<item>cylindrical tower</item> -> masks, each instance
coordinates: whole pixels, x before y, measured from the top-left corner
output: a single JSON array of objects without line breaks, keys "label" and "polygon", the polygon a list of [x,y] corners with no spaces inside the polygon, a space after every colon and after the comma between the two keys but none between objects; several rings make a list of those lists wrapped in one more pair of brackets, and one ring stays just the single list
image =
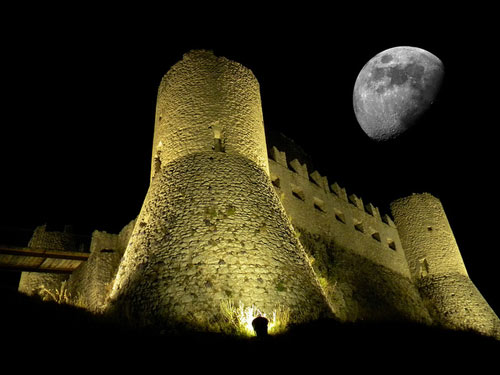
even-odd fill
[{"label": "cylindrical tower", "polygon": [[258,82],[249,69],[227,59],[218,57],[207,51],[191,51],[163,77],[159,90],[153,151],[151,184],[117,274],[110,297],[110,309],[129,319],[132,324],[144,327],[160,328],[170,323],[181,322],[216,330],[224,320],[220,306],[230,302],[236,306],[254,307],[270,317],[274,311],[288,310],[291,320],[297,322],[316,318],[331,312],[319,284],[270,181]]},{"label": "cylindrical tower", "polygon": [[222,57],[216,57],[212,52],[200,50],[185,54],[183,60],[174,65],[163,78],[160,84],[157,101],[152,160],[152,178],[158,169],[176,159],[199,152],[218,151],[242,156],[252,161],[258,166],[268,173],[268,160],[263,121],[259,84],[250,70],[240,64]]},{"label": "cylindrical tower", "polygon": [[483,334],[500,338],[500,321],[496,315],[470,279],[468,275],[453,233],[440,200],[428,193],[422,193],[399,199],[391,203],[391,209],[401,240],[412,276],[416,283],[424,300],[427,304],[434,319],[446,326],[454,329],[473,330]]}]

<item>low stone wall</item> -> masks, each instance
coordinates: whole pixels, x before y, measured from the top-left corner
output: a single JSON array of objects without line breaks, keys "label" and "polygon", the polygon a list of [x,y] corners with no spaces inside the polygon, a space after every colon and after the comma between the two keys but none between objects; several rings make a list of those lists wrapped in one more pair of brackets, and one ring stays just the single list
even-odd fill
[{"label": "low stone wall", "polygon": [[90,248],[91,253],[87,261],[74,271],[68,281],[68,289],[71,296],[71,303],[85,308],[94,312],[101,312],[111,289],[111,285],[115,277],[116,273],[132,231],[135,224],[135,219],[126,225],[119,234],[113,234],[97,230],[93,232]]},{"label": "low stone wall", "polygon": [[[51,300],[63,298],[62,292],[64,292],[65,285],[64,283],[68,280],[70,275],[66,274],[55,274],[32,272],[22,272],[18,288],[19,292],[29,295],[38,295],[43,298]],[[28,247],[36,249],[36,248],[57,250],[66,251],[74,251],[79,250],[74,235],[68,231],[47,231],[45,224],[36,228],[31,239],[28,244]]]}]

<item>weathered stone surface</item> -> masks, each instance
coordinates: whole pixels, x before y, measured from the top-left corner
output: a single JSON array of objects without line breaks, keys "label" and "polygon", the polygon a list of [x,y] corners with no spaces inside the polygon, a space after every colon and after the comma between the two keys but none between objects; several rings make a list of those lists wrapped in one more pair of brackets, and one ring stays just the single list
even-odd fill
[{"label": "weathered stone surface", "polygon": [[433,317],[443,325],[456,329],[469,329],[500,338],[500,321],[468,276],[466,269],[452,231],[440,200],[428,193],[424,193],[402,198],[392,203],[391,208],[394,218],[399,230],[412,276],[418,286],[424,299],[427,303]]},{"label": "weathered stone surface", "polygon": [[[175,161],[176,166],[169,166],[163,174],[154,177],[138,221],[144,216],[149,217],[151,229],[162,227],[165,234],[162,238],[155,239],[152,233],[137,226],[120,267],[111,297],[116,309],[125,309],[133,316],[146,316],[150,320],[181,318],[170,311],[170,306],[176,302],[184,304],[183,313],[204,314],[209,319],[219,315],[221,299],[234,299],[250,307],[259,301],[258,309],[271,313],[280,306],[290,306],[293,319],[316,318],[328,310],[326,302],[300,243],[296,240],[288,219],[264,171],[253,162],[241,156],[222,153],[205,152],[191,155]],[[160,280],[149,286],[149,273],[154,266],[169,283]],[[161,304],[165,316],[161,317],[149,309],[153,302],[159,300],[158,295],[162,295]],[[187,226],[195,229],[196,235],[190,235],[190,247],[183,246],[185,240],[183,228]],[[228,228],[237,241],[225,242],[219,240],[219,233],[228,233]],[[129,304],[136,296],[140,296],[141,304]],[[212,189],[201,189],[202,183],[208,181]],[[216,233],[206,223],[206,219],[218,228]],[[261,231],[263,217],[266,221],[266,232]],[[155,193],[160,189],[167,193],[161,196]],[[218,242],[221,248],[212,246],[212,242]],[[207,278],[210,278],[210,287],[207,291]],[[254,221],[246,221],[245,217],[253,217]],[[231,215],[225,214],[230,206]],[[249,246],[253,251],[245,251]],[[284,244],[277,248],[276,243]]]},{"label": "weathered stone surface", "polygon": [[[202,316],[204,321],[215,321],[220,315],[221,297],[249,306],[256,305],[262,311],[270,314],[281,306],[289,307],[292,320],[298,321],[312,319],[331,313],[328,304],[270,181],[258,82],[251,71],[239,64],[205,51],[194,51],[188,54],[166,74],[159,87],[154,141],[151,184],[138,219],[138,223],[146,223],[135,228],[120,266],[111,295],[111,310],[121,312],[140,325],[160,325],[164,322]],[[151,269],[163,277],[152,282]],[[255,274],[261,275],[260,283],[253,283]],[[161,307],[157,310],[150,309],[156,303]]]}]

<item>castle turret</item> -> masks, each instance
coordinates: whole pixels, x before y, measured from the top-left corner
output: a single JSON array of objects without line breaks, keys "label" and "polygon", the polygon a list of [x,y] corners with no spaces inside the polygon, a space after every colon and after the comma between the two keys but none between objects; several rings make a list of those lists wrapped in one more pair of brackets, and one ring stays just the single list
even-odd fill
[{"label": "castle turret", "polygon": [[453,233],[440,200],[429,194],[416,194],[394,201],[391,205],[391,209],[408,262],[411,274],[434,319],[447,327],[455,329],[476,331],[483,334],[500,338],[500,321],[496,315],[470,279],[468,275]]},{"label": "castle turret", "polygon": [[206,51],[192,51],[170,69],[161,82],[158,96],[153,151],[151,184],[117,274],[110,297],[110,309],[138,326],[160,328],[170,323],[181,322],[216,330],[224,320],[220,305],[253,307],[270,317],[274,311],[287,310],[291,320],[297,322],[316,318],[331,312],[312,269],[270,181],[258,82],[250,70],[239,64]]}]

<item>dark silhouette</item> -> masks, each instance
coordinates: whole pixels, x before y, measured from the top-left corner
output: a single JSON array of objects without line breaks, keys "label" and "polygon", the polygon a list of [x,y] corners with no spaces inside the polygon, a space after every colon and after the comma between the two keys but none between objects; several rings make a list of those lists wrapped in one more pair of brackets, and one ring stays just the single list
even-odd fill
[{"label": "dark silhouette", "polygon": [[265,317],[259,316],[252,321],[252,326],[258,338],[267,337],[268,335],[268,321]]}]

